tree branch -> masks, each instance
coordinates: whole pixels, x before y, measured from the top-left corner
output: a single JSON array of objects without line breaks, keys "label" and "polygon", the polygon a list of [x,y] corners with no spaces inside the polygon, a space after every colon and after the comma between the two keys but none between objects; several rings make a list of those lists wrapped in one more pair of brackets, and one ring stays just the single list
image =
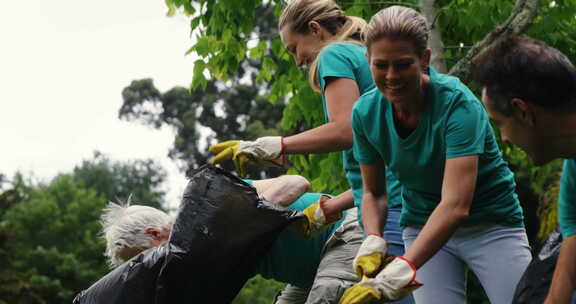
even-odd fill
[{"label": "tree branch", "polygon": [[442,39],[440,28],[437,17],[438,12],[434,6],[436,0],[419,0],[419,3],[422,14],[425,17],[430,28],[430,36],[428,42],[428,46],[432,52],[431,64],[438,72],[442,73],[446,73],[447,69],[443,54],[444,49],[444,45]]},{"label": "tree branch", "polygon": [[459,77],[463,82],[468,82],[470,79],[470,65],[474,58],[485,49],[489,48],[496,43],[512,35],[524,33],[533,23],[538,14],[538,0],[516,0],[516,4],[507,20],[504,23],[497,26],[484,37],[484,39],[477,43],[469,50],[467,54],[454,65],[449,72],[451,75]]},{"label": "tree branch", "polygon": [[395,5],[410,6],[416,8],[419,6],[409,3],[398,2],[388,1],[376,1],[374,2],[338,2],[338,4],[343,5],[355,5],[353,6],[360,5],[380,5],[384,4],[390,6]]}]

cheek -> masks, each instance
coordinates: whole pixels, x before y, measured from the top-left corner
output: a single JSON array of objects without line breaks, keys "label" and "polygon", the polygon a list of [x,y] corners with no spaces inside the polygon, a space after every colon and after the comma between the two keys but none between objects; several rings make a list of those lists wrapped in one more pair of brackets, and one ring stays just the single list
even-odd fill
[{"label": "cheek", "polygon": [[420,84],[423,78],[421,70],[417,68],[405,72],[404,74],[406,78],[410,79],[410,83],[411,82],[415,84]]},{"label": "cheek", "polygon": [[378,81],[382,80],[385,76],[385,74],[381,71],[372,66],[370,68],[374,81]]}]

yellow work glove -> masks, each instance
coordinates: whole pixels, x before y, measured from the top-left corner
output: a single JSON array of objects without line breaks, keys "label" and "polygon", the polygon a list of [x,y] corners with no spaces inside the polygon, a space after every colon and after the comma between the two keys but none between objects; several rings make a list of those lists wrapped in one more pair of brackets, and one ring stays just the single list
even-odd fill
[{"label": "yellow work glove", "polygon": [[341,218],[341,214],[339,213],[327,217],[324,211],[324,207],[327,201],[329,201],[330,197],[324,194],[320,199],[320,200],[312,204],[303,210],[305,217],[303,220],[297,221],[290,225],[289,228],[290,230],[303,236],[309,238],[319,233],[325,228],[333,223],[337,221]]},{"label": "yellow work glove", "polygon": [[405,297],[416,289],[423,285],[415,280],[416,274],[416,270],[412,263],[403,257],[397,257],[372,279],[365,279],[346,290],[340,300],[339,304],[367,304],[376,301],[396,301]]},{"label": "yellow work glove", "polygon": [[382,267],[387,254],[387,244],[384,238],[378,235],[370,234],[365,239],[359,249],[353,262],[354,270],[360,280],[364,277],[374,277]]},{"label": "yellow work glove", "polygon": [[369,280],[374,280],[372,279],[368,279],[360,282],[356,284],[349,288],[345,291],[340,299],[339,304],[369,304],[381,299],[381,295],[376,288],[372,287]]},{"label": "yellow work glove", "polygon": [[271,136],[269,137],[261,137],[254,141],[240,141],[236,140],[226,141],[209,147],[209,152],[216,154],[209,162],[213,165],[225,161],[232,160],[238,173],[242,177],[246,177],[246,169],[247,163],[251,161],[266,166],[283,166],[285,162],[285,157],[283,153],[283,148],[282,137],[278,136]]}]

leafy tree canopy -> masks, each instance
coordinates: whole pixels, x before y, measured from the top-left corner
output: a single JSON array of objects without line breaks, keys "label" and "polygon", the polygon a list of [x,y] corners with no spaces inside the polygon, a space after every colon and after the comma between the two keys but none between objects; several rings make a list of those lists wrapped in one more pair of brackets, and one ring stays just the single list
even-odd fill
[{"label": "leafy tree canopy", "polygon": [[[168,15],[182,12],[192,17],[190,27],[196,39],[189,52],[198,56],[191,85],[192,90],[208,87],[208,82],[216,80],[227,81],[235,76],[245,60],[260,61],[261,65],[255,80],[270,89],[265,96],[272,104],[286,103],[281,122],[284,134],[295,134],[302,126],[313,127],[323,123],[320,96],[310,89],[305,74],[297,68],[288,52],[283,47],[276,30],[264,35],[258,19],[258,10],[263,7],[270,7],[276,16],[280,14],[284,0],[249,0],[240,2],[231,0],[167,0]],[[409,0],[387,1],[354,0],[348,1],[336,0],[348,14],[361,17],[367,20],[377,11],[387,6],[397,4],[409,6],[421,11],[431,25],[432,32],[430,46],[436,56],[432,64],[437,68],[460,77],[463,81],[468,82],[470,61],[481,51],[506,36],[514,33],[527,34],[553,45],[572,58],[576,58],[576,44],[574,39],[576,32],[576,2],[565,0],[518,0],[514,1],[502,0],[471,1],[461,0]],[[530,235],[534,235],[538,227],[536,212],[541,199],[556,182],[560,164],[556,163],[536,169],[518,148],[504,147],[503,151],[515,172],[519,186],[518,191],[526,211]],[[302,174],[311,180],[315,191],[339,193],[348,187],[344,179],[338,153],[320,155],[290,156],[292,168],[288,172]],[[267,26],[276,27],[275,22],[268,22]],[[550,223],[541,226],[549,230]],[[474,89],[473,83],[467,83]]]},{"label": "leafy tree canopy", "polygon": [[136,202],[146,202],[155,207],[162,207],[164,192],[157,188],[165,180],[165,172],[151,160],[141,160],[125,162],[115,162],[100,153],[95,153],[94,158],[83,162],[70,173],[62,174],[47,183],[35,184],[27,181],[18,173],[10,182],[11,188],[0,192],[0,266],[0,303],[46,304],[71,303],[75,294],[89,286],[109,271],[103,255],[105,245],[100,236],[101,226],[99,220],[102,211],[108,201],[127,197],[131,194]]}]

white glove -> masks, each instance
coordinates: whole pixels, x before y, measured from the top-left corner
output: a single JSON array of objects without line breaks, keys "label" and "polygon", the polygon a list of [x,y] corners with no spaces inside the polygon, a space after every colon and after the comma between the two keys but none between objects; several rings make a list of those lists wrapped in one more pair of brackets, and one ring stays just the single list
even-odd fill
[{"label": "white glove", "polygon": [[416,269],[412,264],[412,263],[403,257],[397,257],[392,261],[374,278],[374,288],[379,291],[385,300],[395,301],[403,298],[416,289],[422,286],[422,284],[416,281]]},{"label": "white glove", "polygon": [[280,160],[282,153],[283,148],[282,145],[282,136],[268,136],[266,137],[261,137],[254,141],[240,141],[239,148],[237,154],[244,154],[255,159],[270,161],[277,163],[281,166],[283,165],[283,160]]},{"label": "white glove", "polygon": [[324,208],[325,202],[331,198],[327,195],[323,195],[318,201],[310,205],[302,211],[306,218],[302,221],[297,221],[293,223],[290,227],[291,230],[305,237],[309,238],[316,235],[321,231],[331,224],[337,221],[341,218],[341,213],[334,214],[327,218],[324,212]]},{"label": "white glove", "polygon": [[402,257],[397,257],[391,262],[373,279],[365,279],[346,290],[340,300],[339,304],[367,304],[376,301],[383,301],[385,302],[398,300],[403,298],[416,289],[423,285],[415,280],[416,272],[415,268],[409,261]]},{"label": "white glove", "polygon": [[259,138],[255,141],[242,141],[234,140],[222,142],[209,147],[209,151],[215,155],[210,161],[211,164],[215,164],[230,160],[234,162],[236,169],[242,178],[246,175],[247,162],[255,162],[264,165],[269,165],[284,166],[285,162],[285,156],[283,152],[283,138],[280,136],[272,136],[270,137],[263,137]]},{"label": "white glove", "polygon": [[387,254],[387,243],[385,239],[377,235],[370,234],[365,239],[359,249],[353,262],[354,271],[361,280],[365,277],[373,277],[382,267]]}]

